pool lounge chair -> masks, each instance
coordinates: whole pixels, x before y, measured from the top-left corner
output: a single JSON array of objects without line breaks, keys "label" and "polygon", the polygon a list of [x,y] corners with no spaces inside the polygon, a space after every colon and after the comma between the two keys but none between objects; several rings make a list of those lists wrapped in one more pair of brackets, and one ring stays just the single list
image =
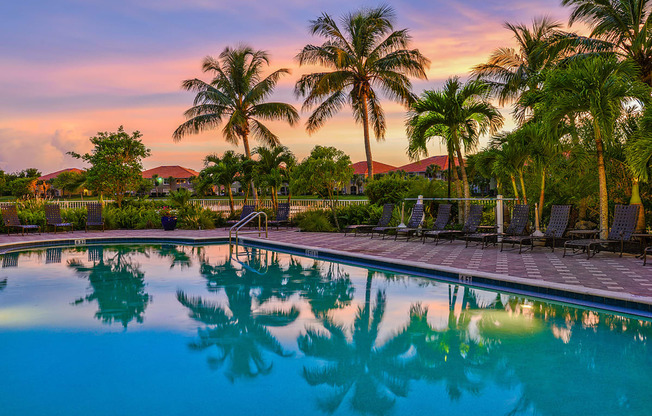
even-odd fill
[{"label": "pool lounge chair", "polygon": [[378,227],[387,227],[392,218],[394,208],[394,204],[389,203],[383,205],[383,211],[381,216],[377,224],[375,225],[364,224],[352,225],[347,226],[344,231],[344,235],[353,232],[355,237],[360,232],[365,233],[369,233],[373,228]]},{"label": "pool lounge chair", "polygon": [[226,227],[224,228],[227,228],[234,225],[252,213],[255,209],[255,205],[243,205],[239,219],[235,220],[228,220],[226,223]]},{"label": "pool lounge chair", "polygon": [[267,221],[269,227],[275,226],[277,231],[281,225],[286,225],[284,226],[289,227],[290,203],[279,203],[277,207],[275,219]]},{"label": "pool lounge chair", "polygon": [[455,237],[476,233],[482,219],[483,207],[480,205],[474,204],[470,206],[469,214],[461,230],[437,230],[427,231],[422,234],[422,241],[424,244],[428,236],[434,238],[436,245],[442,237],[448,237],[452,243]]},{"label": "pool lounge chair", "polygon": [[[452,204],[439,204],[436,218],[432,228],[425,231],[441,231],[445,229],[449,222],[451,214]],[[411,228],[407,227],[405,228],[401,228],[396,230],[395,241],[399,235],[404,234],[406,235],[406,240],[410,240],[410,237],[418,233],[423,230],[417,228]]]},{"label": "pool lounge chair", "polygon": [[495,245],[499,237],[520,236],[525,235],[525,230],[529,220],[529,205],[515,205],[512,214],[511,222],[504,233],[476,233],[465,235],[465,246],[468,247],[469,241],[475,241],[481,243],[483,250],[490,242]]},{"label": "pool lounge chair", "polygon": [[18,216],[16,206],[14,205],[10,205],[8,206],[3,206],[1,209],[4,226],[6,227],[7,231],[7,235],[9,235],[11,229],[13,228],[21,230],[21,235],[24,235],[26,231],[33,230],[40,234],[40,225],[22,225]]},{"label": "pool lounge chair", "polygon": [[639,205],[616,205],[611,228],[606,239],[587,239],[569,240],[564,243],[564,258],[566,255],[567,248],[572,248],[574,255],[577,250],[587,251],[587,260],[592,257],[603,248],[615,247],[620,244],[620,256],[621,258],[624,250],[624,243],[631,240],[631,237],[635,230],[638,218],[639,210]]},{"label": "pool lounge chair", "polygon": [[[424,208],[423,204],[415,204],[412,210],[410,218],[407,225],[407,228],[418,228],[423,220],[424,216]],[[389,227],[376,227],[372,228],[371,235],[372,239],[375,233],[382,234],[384,239],[389,231],[395,231],[404,227]]]},{"label": "pool lounge chair", "polygon": [[45,206],[46,221],[46,225],[54,227],[54,233],[56,234],[58,228],[64,228],[68,227],[70,232],[73,232],[74,230],[73,224],[68,222],[64,222],[61,216],[60,207],[59,205],[50,204]]},{"label": "pool lounge chair", "polygon": [[85,232],[88,232],[88,228],[94,226],[102,228],[103,233],[105,229],[105,226],[102,214],[102,203],[89,203],[86,205],[87,211],[87,217],[85,229]]},{"label": "pool lounge chair", "polygon": [[504,237],[501,242],[501,251],[504,251],[504,244],[512,244],[513,249],[517,243],[520,255],[522,250],[524,243],[531,251],[534,247],[534,241],[540,241],[551,242],[553,253],[556,246],[556,241],[563,238],[568,226],[568,222],[570,217],[571,205],[553,205],[551,211],[549,222],[545,232],[543,236],[512,236]]}]

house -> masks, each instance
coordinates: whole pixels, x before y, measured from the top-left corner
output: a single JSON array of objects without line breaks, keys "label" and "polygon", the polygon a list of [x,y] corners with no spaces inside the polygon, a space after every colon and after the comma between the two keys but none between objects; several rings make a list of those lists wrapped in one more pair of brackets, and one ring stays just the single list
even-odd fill
[{"label": "house", "polygon": [[199,175],[197,171],[179,166],[159,166],[142,172],[143,178],[154,180],[154,187],[151,191],[151,195],[162,194],[168,194],[181,188],[187,189],[191,192],[194,192],[193,184],[191,180]]},{"label": "house", "polygon": [[[354,195],[364,193],[364,180],[368,175],[367,163],[366,160],[357,162],[351,165],[354,170],[354,175],[349,184],[344,189],[344,193]],[[386,173],[397,168],[393,166],[375,161],[373,163],[374,174],[379,174]]]},{"label": "house", "polygon": [[[407,164],[393,169],[393,171],[403,171],[409,174],[443,180],[446,179],[445,173],[448,169],[449,157],[448,155],[438,155],[419,160],[419,161]],[[456,166],[460,166],[456,158],[451,162]],[[429,166],[434,165],[434,168],[431,168],[432,171],[427,172]]]},{"label": "house", "polygon": [[47,174],[37,178],[36,185],[36,193],[39,195],[44,196],[63,197],[64,191],[60,189],[54,188],[52,184],[53,180],[57,178],[61,174],[65,172],[83,173],[83,170],[76,168],[68,168]]}]

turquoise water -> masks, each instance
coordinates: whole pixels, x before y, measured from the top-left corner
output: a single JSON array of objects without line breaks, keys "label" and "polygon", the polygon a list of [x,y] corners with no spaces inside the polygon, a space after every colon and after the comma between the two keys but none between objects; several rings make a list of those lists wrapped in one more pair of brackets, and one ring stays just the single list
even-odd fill
[{"label": "turquoise water", "polygon": [[230,258],[228,246],[214,245],[202,247],[160,246],[98,246],[30,251],[3,255],[0,281],[0,415],[176,415],[203,414],[284,415],[401,415],[405,414],[544,415],[649,415],[652,411],[652,326],[650,322],[422,279],[249,248]]}]

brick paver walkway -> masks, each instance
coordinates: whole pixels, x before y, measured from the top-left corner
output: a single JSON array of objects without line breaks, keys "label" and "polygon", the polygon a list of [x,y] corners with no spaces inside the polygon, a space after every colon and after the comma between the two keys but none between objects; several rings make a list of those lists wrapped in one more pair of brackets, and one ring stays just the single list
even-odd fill
[{"label": "brick paver walkway", "polygon": [[[615,254],[604,251],[588,261],[584,255],[563,258],[561,249],[552,253],[549,248],[538,247],[533,251],[519,255],[517,251],[500,252],[498,248],[490,247],[484,250],[479,247],[465,248],[463,242],[441,243],[437,246],[431,242],[385,240],[363,236],[356,237],[330,233],[303,233],[292,230],[270,231],[269,240],[298,245],[308,248],[327,249],[377,256],[386,259],[397,259],[423,263],[428,265],[452,267],[470,271],[480,271],[530,279],[534,285],[538,281],[558,283],[644,297],[652,297],[652,264],[644,267],[641,260],[627,254],[620,258]],[[96,237],[117,238],[169,237],[174,238],[207,238],[228,236],[228,230],[177,230],[170,232],[159,230],[114,230],[103,232],[84,232],[32,235],[22,237],[18,235],[0,236],[0,252],[6,243],[65,238],[83,239]],[[257,237],[249,234],[243,237]]]}]

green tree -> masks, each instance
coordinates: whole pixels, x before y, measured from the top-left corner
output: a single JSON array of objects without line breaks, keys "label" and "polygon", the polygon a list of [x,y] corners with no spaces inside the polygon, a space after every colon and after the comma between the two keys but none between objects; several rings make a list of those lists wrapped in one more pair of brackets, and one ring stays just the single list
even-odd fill
[{"label": "green tree", "polygon": [[287,177],[283,172],[286,168],[296,165],[296,159],[293,153],[285,146],[277,146],[270,148],[261,146],[254,149],[254,153],[259,156],[257,167],[257,173],[262,185],[269,188],[274,209],[276,211],[278,204],[278,191]]},{"label": "green tree", "polygon": [[599,201],[601,237],[606,238],[608,227],[608,195],[604,153],[606,144],[612,140],[616,122],[623,113],[625,106],[630,104],[632,100],[647,101],[650,96],[649,87],[638,80],[638,73],[635,64],[630,61],[619,62],[615,56],[593,56],[571,60],[565,68],[549,72],[541,95],[540,110],[545,122],[553,126],[560,125],[567,116],[588,120],[591,124],[597,161],[599,188]]},{"label": "green tree", "polygon": [[307,193],[316,194],[328,200],[334,219],[337,228],[339,229],[339,224],[336,211],[339,193],[351,179],[353,175],[350,157],[340,150],[333,147],[325,147],[317,145],[311,152],[310,156],[303,160],[293,171],[291,186],[294,193]]},{"label": "green tree", "polygon": [[59,174],[53,181],[52,185],[54,188],[61,189],[64,193],[64,197],[66,191],[69,192],[70,197],[75,192],[80,190],[85,184],[86,180],[85,173],[70,171],[66,171]]},{"label": "green tree", "polygon": [[[489,85],[481,81],[471,80],[464,84],[460,82],[459,78],[455,77],[447,80],[441,90],[427,90],[422,95],[412,106],[408,116],[407,126],[408,144],[408,155],[412,158],[417,158],[421,155],[428,156],[427,145],[428,141],[435,137],[441,138],[448,148],[456,153],[461,172],[464,190],[464,198],[470,198],[470,190],[462,150],[466,151],[473,150],[477,145],[479,136],[487,132],[494,134],[503,124],[503,117],[496,108],[485,98],[489,90]],[[465,218],[469,206],[468,201],[465,201]]]},{"label": "green tree", "polygon": [[569,21],[570,25],[578,21],[588,24],[591,28],[590,39],[580,38],[582,44],[590,50],[615,53],[622,59],[634,61],[640,69],[639,78],[648,85],[652,87],[652,1],[648,0],[562,0],[562,5],[573,7]]},{"label": "green tree", "polygon": [[369,127],[371,123],[376,139],[383,140],[386,129],[386,121],[377,90],[382,90],[390,99],[408,106],[414,101],[409,76],[426,79],[425,68],[429,67],[429,61],[416,49],[409,49],[411,39],[407,29],[394,30],[395,13],[388,5],[370,9],[363,9],[342,17],[343,28],[340,28],[333,17],[325,13],[310,22],[310,33],[326,39],[322,46],[307,44],[297,56],[300,65],[317,65],[325,67],[331,71],[321,71],[303,75],[296,84],[295,91],[297,95],[305,97],[303,108],[307,110],[317,106],[307,121],[307,132],[316,132],[330,118],[347,104],[351,105],[356,121],[362,124],[363,128],[368,177],[373,178],[373,162],[371,150]]},{"label": "green tree", "polygon": [[[213,129],[226,120],[222,130],[223,138],[229,143],[237,146],[242,141],[246,158],[251,159],[251,153],[249,141],[250,136],[263,144],[274,146],[280,143],[278,137],[261,121],[283,120],[292,126],[298,122],[299,116],[294,106],[284,103],[267,101],[282,76],[290,73],[289,69],[283,68],[275,71],[263,78],[262,73],[263,66],[269,64],[269,57],[266,51],[258,51],[244,45],[234,48],[226,47],[217,60],[211,56],[204,58],[202,70],[213,74],[213,78],[208,83],[197,78],[183,81],[182,88],[196,93],[193,106],[184,113],[188,120],[176,129],[173,135],[174,140],[178,141],[188,134],[194,134]],[[256,198],[256,190],[252,183],[252,189]]]},{"label": "green tree", "polygon": [[234,214],[234,203],[232,191],[232,185],[237,179],[240,173],[242,165],[242,157],[233,151],[226,151],[221,158],[219,155],[214,154],[206,156],[204,160],[205,167],[201,173],[204,177],[207,177],[212,184],[218,185],[224,188],[229,198],[230,212]]},{"label": "green tree", "polygon": [[142,142],[140,132],[136,131],[130,135],[124,131],[124,126],[120,126],[117,132],[98,132],[99,135],[89,138],[94,147],[92,151],[83,155],[73,152],[67,152],[74,157],[83,160],[91,165],[86,174],[86,182],[89,188],[94,190],[102,195],[107,194],[113,196],[120,208],[126,193],[137,190],[142,176],[142,159],[148,157],[151,152]]}]

